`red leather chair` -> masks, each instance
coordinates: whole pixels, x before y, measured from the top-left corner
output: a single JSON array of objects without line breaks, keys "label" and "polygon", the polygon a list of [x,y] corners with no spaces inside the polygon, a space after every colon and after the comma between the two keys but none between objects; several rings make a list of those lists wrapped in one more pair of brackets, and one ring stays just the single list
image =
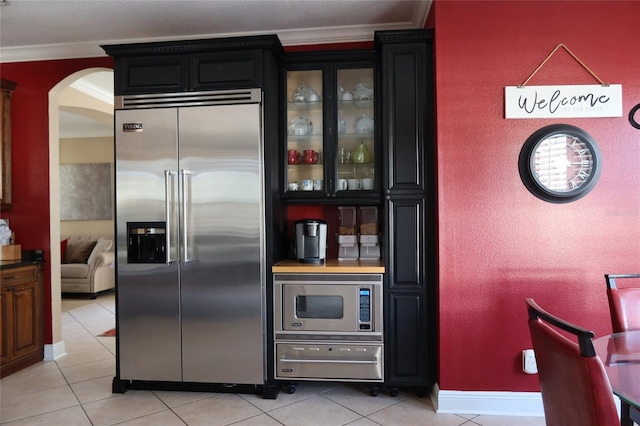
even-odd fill
[{"label": "red leather chair", "polygon": [[[611,319],[613,332],[615,333],[633,330],[640,330],[640,274],[605,274],[605,278],[607,286],[607,293]],[[632,407],[622,399],[621,402],[621,423],[628,426],[634,422],[640,424],[640,411]],[[627,279],[633,285],[622,288],[618,288],[616,280]]]},{"label": "red leather chair", "polygon": [[[614,333],[632,330],[640,330],[640,274],[605,274],[605,278],[607,285],[607,292],[613,331]],[[634,279],[635,287],[618,288],[615,281],[621,279]]]},{"label": "red leather chair", "polygon": [[[527,298],[529,321],[529,328],[536,357],[545,416],[547,426],[611,426],[620,424],[612,390],[601,360],[596,356],[592,340],[594,336],[593,332],[567,322],[545,311],[537,305],[533,299]],[[578,343],[567,337],[567,333],[574,336]],[[558,329],[568,332],[561,334]]]}]

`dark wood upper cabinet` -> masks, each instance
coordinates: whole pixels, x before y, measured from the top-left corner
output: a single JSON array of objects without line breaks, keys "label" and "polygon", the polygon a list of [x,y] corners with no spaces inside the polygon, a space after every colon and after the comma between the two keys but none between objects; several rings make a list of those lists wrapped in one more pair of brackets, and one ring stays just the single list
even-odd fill
[{"label": "dark wood upper cabinet", "polygon": [[[346,51],[291,53],[286,56],[284,81],[285,119],[283,123],[286,135],[282,152],[283,176],[283,198],[287,204],[306,203],[335,204],[354,203],[362,205],[380,203],[380,152],[376,128],[378,123],[375,93],[378,89],[378,55],[374,50]],[[306,190],[302,184],[306,180],[321,183]],[[308,161],[305,152],[316,152],[317,156]],[[296,152],[300,159],[295,162]],[[348,186],[350,179],[353,186]]]},{"label": "dark wood upper cabinet", "polygon": [[427,192],[431,187],[430,171],[432,154],[434,93],[433,86],[433,65],[431,51],[431,32],[425,31],[393,31],[376,33],[376,44],[382,53],[383,89],[381,110],[383,129],[383,140],[387,157],[385,179],[386,193],[404,193]]},{"label": "dark wood upper cabinet", "polygon": [[273,35],[183,41],[112,45],[101,46],[114,60],[115,75],[114,88],[114,96],[142,94],[219,90],[262,87],[264,82],[265,49],[279,57],[284,54],[277,36]]},{"label": "dark wood upper cabinet", "polygon": [[127,57],[115,61],[114,86],[114,95],[119,95],[152,93],[177,92],[185,91],[188,87],[188,56],[176,55],[163,55],[159,56]]}]

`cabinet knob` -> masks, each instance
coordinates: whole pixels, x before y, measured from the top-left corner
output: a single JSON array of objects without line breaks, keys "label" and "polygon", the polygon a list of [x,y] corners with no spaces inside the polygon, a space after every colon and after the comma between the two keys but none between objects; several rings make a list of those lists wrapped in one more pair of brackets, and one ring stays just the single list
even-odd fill
[{"label": "cabinet knob", "polygon": [[15,289],[15,287],[11,286],[6,289],[9,291],[14,291]]},{"label": "cabinet knob", "polygon": [[388,194],[390,194],[391,190],[390,192],[390,188],[386,188],[388,189],[385,189],[385,193]]}]

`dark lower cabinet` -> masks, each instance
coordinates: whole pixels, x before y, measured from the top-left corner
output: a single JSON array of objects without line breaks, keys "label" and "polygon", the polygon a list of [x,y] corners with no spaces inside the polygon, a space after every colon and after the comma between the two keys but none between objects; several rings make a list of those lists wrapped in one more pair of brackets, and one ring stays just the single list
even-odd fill
[{"label": "dark lower cabinet", "polygon": [[383,253],[387,273],[384,291],[385,307],[385,384],[393,396],[399,387],[414,387],[422,397],[436,381],[437,260],[436,189],[435,132],[432,43],[433,35],[431,30],[379,31],[375,37],[376,48],[381,54],[382,97],[381,102],[381,144],[386,156],[384,163],[383,184],[386,216],[384,225],[386,242]]},{"label": "dark lower cabinet", "polygon": [[422,292],[394,292],[388,294],[387,305],[387,310],[392,321],[389,321],[388,339],[385,344],[390,348],[387,352],[386,367],[388,372],[386,382],[387,386],[402,386],[425,387],[429,377],[427,360],[417,355],[426,352],[428,344],[424,338],[426,325],[422,320],[425,316],[425,300]]}]

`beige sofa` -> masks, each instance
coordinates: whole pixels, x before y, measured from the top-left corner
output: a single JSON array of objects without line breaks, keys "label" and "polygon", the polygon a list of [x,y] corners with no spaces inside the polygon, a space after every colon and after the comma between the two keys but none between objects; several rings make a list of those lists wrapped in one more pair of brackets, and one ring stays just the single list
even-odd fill
[{"label": "beige sofa", "polygon": [[77,236],[62,237],[61,248],[63,255],[61,267],[61,293],[78,293],[87,294],[94,299],[99,292],[115,288],[115,272],[113,263],[115,259],[115,254],[113,250],[113,236],[93,236],[83,235]]}]

